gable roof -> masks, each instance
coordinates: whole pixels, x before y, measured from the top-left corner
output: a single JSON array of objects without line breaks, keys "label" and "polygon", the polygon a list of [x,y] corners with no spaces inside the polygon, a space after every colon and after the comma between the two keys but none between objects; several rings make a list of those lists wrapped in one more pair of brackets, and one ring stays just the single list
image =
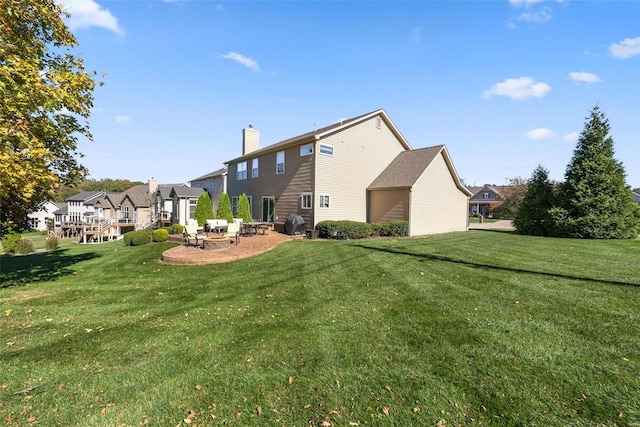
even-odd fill
[{"label": "gable roof", "polygon": [[344,120],[322,128],[293,137],[279,142],[261,149],[256,150],[244,155],[225,162],[227,164],[235,163],[291,147],[317,141],[347,129],[379,115],[402,144],[406,150],[410,150],[411,146],[382,109],[379,109],[372,112],[349,119]]},{"label": "gable roof", "polygon": [[504,189],[510,186],[504,186],[487,185],[483,186],[479,186],[467,187],[472,194],[471,199],[474,200],[476,199],[481,200],[486,200],[483,195],[486,190],[493,192],[499,199],[502,199]]},{"label": "gable roof", "polygon": [[153,194],[149,193],[149,187],[147,184],[143,184],[132,187],[125,191],[121,193],[120,204],[127,198],[131,201],[132,205],[137,208],[140,207],[148,207],[152,205],[153,199]]},{"label": "gable roof", "polygon": [[105,191],[84,191],[79,193],[78,193],[65,199],[67,201],[80,201],[86,204],[91,204],[95,202],[97,198],[105,195]]},{"label": "gable roof", "polygon": [[203,193],[207,191],[202,188],[198,187],[173,187],[170,194],[172,198],[174,195],[179,198],[197,198]]},{"label": "gable roof", "polygon": [[68,215],[68,204],[66,203],[56,203],[59,205],[59,209],[54,212],[53,211],[54,215]]},{"label": "gable roof", "polygon": [[228,173],[228,168],[225,167],[209,173],[189,181],[190,182],[198,181],[217,177],[222,176]]},{"label": "gable roof", "polygon": [[409,188],[413,187],[438,155],[442,154],[452,176],[458,188],[467,195],[472,194],[462,184],[452,163],[445,146],[443,145],[435,146],[401,152],[395,158],[371,184],[368,188],[370,190]]}]

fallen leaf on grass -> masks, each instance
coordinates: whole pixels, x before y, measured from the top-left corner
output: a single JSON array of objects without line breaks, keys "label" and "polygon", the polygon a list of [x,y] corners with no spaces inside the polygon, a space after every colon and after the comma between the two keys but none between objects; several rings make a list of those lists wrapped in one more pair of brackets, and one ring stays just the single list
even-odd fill
[{"label": "fallen leaf on grass", "polygon": [[19,391],[14,392],[14,395],[21,394],[26,394],[30,392],[36,388],[38,386],[30,386],[26,388]]},{"label": "fallen leaf on grass", "polygon": [[388,416],[389,414],[390,416],[390,408],[385,406],[382,409],[383,413]]},{"label": "fallen leaf on grass", "polygon": [[320,425],[322,427],[331,427],[332,425],[331,423],[327,421],[323,421]]},{"label": "fallen leaf on grass", "polygon": [[387,385],[383,388],[386,390],[390,392],[392,391],[390,387],[390,386]]},{"label": "fallen leaf on grass", "polygon": [[195,389],[199,391],[200,389],[201,391],[202,386],[198,384],[198,385],[195,386]]},{"label": "fallen leaf on grass", "polygon": [[109,403],[105,405],[104,404],[101,411],[102,415],[106,415],[107,412],[110,407],[115,406],[115,403]]},{"label": "fallen leaf on grass", "polygon": [[289,377],[288,381],[290,385],[291,384],[292,384],[294,380],[293,377]]},{"label": "fallen leaf on grass", "polygon": [[259,416],[263,415],[262,414],[262,410],[261,406],[257,406],[256,410],[256,414]]}]

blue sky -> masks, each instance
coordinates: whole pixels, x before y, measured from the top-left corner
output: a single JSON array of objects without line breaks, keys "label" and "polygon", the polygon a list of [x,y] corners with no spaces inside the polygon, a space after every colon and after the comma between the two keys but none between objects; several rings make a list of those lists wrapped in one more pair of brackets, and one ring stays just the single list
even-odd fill
[{"label": "blue sky", "polygon": [[117,178],[146,181],[153,176],[162,183],[183,183],[222,167],[224,162],[241,154],[241,129],[251,124],[259,131],[263,147],[314,129],[383,108],[414,149],[446,143],[458,172],[468,185],[504,184],[509,177],[529,177],[538,163],[548,168],[551,179],[562,180],[588,113],[597,104],[609,120],[617,158],[626,168],[628,185],[640,188],[640,1],[544,1],[540,0],[464,1],[149,1],[61,0],[72,16],[66,21],[80,43],[73,52],[84,58],[87,69],[107,74],[95,92],[94,111],[89,121],[95,141],[82,140],[79,145],[91,178]]}]

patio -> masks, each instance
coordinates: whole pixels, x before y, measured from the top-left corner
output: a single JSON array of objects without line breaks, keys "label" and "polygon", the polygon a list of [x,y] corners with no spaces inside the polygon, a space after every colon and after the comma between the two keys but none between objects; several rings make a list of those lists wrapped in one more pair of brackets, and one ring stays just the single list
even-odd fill
[{"label": "patio", "polygon": [[231,243],[228,250],[218,251],[203,250],[201,247],[187,246],[183,243],[183,239],[181,235],[170,235],[168,240],[182,243],[181,245],[164,251],[161,259],[163,263],[171,265],[203,265],[228,262],[257,255],[268,251],[285,242],[302,238],[300,235],[292,236],[272,231],[270,231],[263,235],[257,235],[249,237],[240,237],[238,245],[235,244],[235,240]]}]

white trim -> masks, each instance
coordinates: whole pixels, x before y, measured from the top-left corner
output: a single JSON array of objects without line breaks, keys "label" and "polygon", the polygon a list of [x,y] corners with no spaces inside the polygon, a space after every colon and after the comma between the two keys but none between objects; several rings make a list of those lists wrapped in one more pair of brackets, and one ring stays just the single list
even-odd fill
[{"label": "white trim", "polygon": [[[276,174],[284,174],[285,172],[285,151],[278,151],[276,154]],[[282,165],[282,169],[280,172],[279,168],[280,163],[281,164]],[[281,163],[278,158],[280,157],[281,154],[282,159]]]},{"label": "white trim", "polygon": [[[301,209],[312,209],[313,205],[313,200],[312,193],[302,193],[300,197],[301,197]],[[308,203],[305,203],[305,200],[308,196]]]},{"label": "white trim", "polygon": [[328,194],[320,194],[319,197],[319,208],[322,209],[326,209],[330,208],[330,202],[331,196]]}]

